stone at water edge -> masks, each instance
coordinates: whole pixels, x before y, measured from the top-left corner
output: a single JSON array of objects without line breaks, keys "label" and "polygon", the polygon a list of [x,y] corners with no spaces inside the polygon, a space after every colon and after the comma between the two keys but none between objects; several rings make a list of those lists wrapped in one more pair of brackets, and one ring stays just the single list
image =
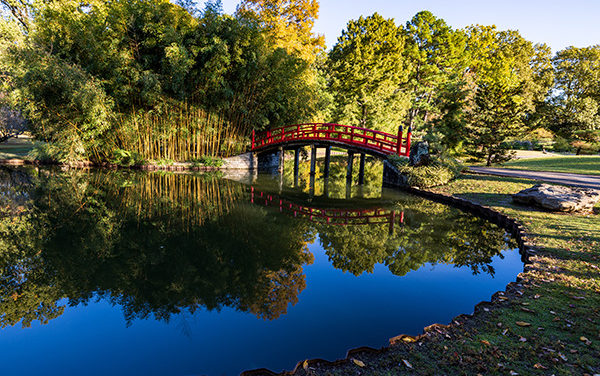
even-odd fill
[{"label": "stone at water edge", "polygon": [[411,147],[409,161],[410,161],[410,165],[415,167],[428,165],[430,161],[429,146],[427,141],[422,141],[414,143]]},{"label": "stone at water edge", "polygon": [[553,211],[573,212],[582,211],[591,211],[596,203],[600,202],[600,190],[584,188],[559,186],[546,184],[538,184],[531,188],[526,189],[512,196],[514,202],[527,205],[533,205]]}]

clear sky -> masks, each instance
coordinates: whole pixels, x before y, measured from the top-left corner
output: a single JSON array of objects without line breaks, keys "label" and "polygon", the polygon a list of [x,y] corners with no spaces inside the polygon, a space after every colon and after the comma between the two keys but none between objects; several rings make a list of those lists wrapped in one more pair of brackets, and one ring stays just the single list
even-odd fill
[{"label": "clear sky", "polygon": [[[500,29],[517,29],[527,39],[535,43],[545,41],[555,52],[568,46],[584,47],[600,43],[600,0],[320,0],[320,15],[314,29],[317,33],[325,35],[328,48],[333,45],[349,20],[357,18],[361,15],[369,15],[376,12],[387,18],[394,18],[397,24],[404,24],[421,10],[428,10],[438,17],[443,18],[451,27],[460,28],[473,24],[495,25]],[[225,13],[234,13],[239,0],[222,0]],[[198,0],[198,4],[203,4],[204,0]]]}]

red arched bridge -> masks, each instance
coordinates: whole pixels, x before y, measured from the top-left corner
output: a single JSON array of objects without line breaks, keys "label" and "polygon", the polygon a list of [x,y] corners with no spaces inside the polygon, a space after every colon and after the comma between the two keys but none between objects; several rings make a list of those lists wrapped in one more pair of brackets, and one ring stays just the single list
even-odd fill
[{"label": "red arched bridge", "polygon": [[411,140],[411,128],[403,137],[403,128],[400,127],[396,135],[366,128],[330,123],[307,123],[282,127],[258,133],[252,132],[252,151],[263,151],[276,148],[286,147],[290,148],[307,145],[332,146],[338,146],[348,149],[353,149],[359,152],[384,157],[390,155],[409,156]]}]

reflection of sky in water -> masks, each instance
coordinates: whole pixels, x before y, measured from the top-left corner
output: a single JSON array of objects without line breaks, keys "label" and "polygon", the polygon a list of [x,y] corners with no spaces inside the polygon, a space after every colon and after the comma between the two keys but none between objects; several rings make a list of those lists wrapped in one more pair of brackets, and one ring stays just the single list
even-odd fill
[{"label": "reflection of sky in water", "polygon": [[383,265],[377,265],[372,274],[365,273],[358,277],[333,269],[318,240],[309,247],[315,256],[315,263],[304,267],[307,285],[300,295],[298,304],[288,309],[288,313],[273,321],[264,321],[249,313],[243,313],[227,308],[217,312],[198,311],[194,314],[183,314],[172,317],[169,323],[151,320],[136,320],[127,328],[120,309],[102,301],[66,309],[64,314],[44,325],[34,322],[31,328],[9,327],[0,331],[0,345],[3,376],[21,375],[64,374],[106,375],[111,374],[147,375],[233,375],[245,369],[266,367],[276,370],[291,369],[297,361],[317,357],[333,360],[344,356],[347,349],[360,346],[380,347],[387,345],[387,339],[401,333],[419,334],[423,327],[436,322],[445,323],[458,314],[472,312],[474,305],[510,283],[523,268],[517,250],[504,252],[505,260],[494,257],[495,277],[484,273],[474,276],[468,267],[458,268],[446,264],[426,265],[401,277],[395,276]]}]

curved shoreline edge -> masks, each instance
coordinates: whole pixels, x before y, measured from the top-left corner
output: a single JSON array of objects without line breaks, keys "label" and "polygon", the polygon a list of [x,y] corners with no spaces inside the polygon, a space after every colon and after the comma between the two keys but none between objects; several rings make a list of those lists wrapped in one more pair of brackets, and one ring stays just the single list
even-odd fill
[{"label": "curved shoreline edge", "polygon": [[[361,347],[348,350],[345,358],[331,361],[316,358],[308,360],[299,361],[291,371],[275,372],[265,368],[243,371],[240,376],[294,376],[298,371],[319,366],[332,367],[350,364],[355,358],[364,355],[380,355],[390,351],[392,347],[403,343],[407,344],[426,341],[429,333],[442,334],[446,330],[459,325],[463,322],[472,319],[482,311],[487,310],[495,304],[509,299],[505,297],[505,291],[513,290],[523,279],[520,272],[515,282],[508,283],[505,290],[494,293],[489,301],[482,301],[474,306],[474,311],[470,314],[461,314],[451,319],[450,323],[446,325],[435,323],[424,328],[423,333],[417,336],[401,334],[389,339],[390,346],[377,349],[369,347]],[[517,241],[522,261],[524,265],[523,272],[529,271],[531,267],[530,257],[538,253],[534,247],[533,238],[519,221],[489,207],[472,201],[449,195],[411,187],[397,187],[395,188],[427,199],[454,207],[487,220],[506,230]]]}]

